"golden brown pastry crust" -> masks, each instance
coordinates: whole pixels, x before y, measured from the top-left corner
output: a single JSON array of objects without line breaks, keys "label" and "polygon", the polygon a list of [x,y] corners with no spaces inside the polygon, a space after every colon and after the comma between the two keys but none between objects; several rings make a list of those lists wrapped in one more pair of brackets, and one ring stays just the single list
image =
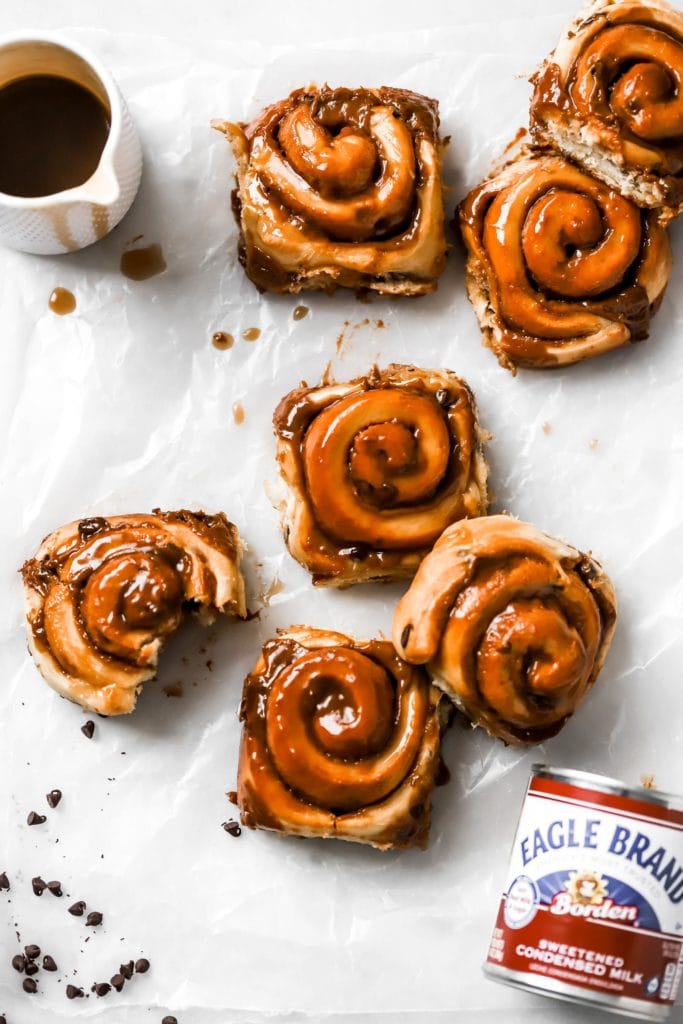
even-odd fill
[{"label": "golden brown pastry crust", "polygon": [[190,611],[209,624],[218,613],[246,617],[244,582],[240,572],[241,543],[236,527],[221,513],[214,515],[186,511],[164,512],[156,509],[152,514],[96,517],[68,523],[45,538],[35,556],[22,566],[30,652],[43,678],[54,690],[88,710],[105,716],[131,713],[143,683],[154,677],[161,645]]},{"label": "golden brown pastry crust", "polygon": [[603,181],[642,206],[661,209],[664,222],[681,211],[683,200],[683,95],[680,86],[683,69],[683,13],[660,0],[640,0],[634,4],[620,0],[596,0],[588,5],[565,32],[556,48],[533,78],[535,88],[531,108],[531,129],[538,140],[553,145]]},{"label": "golden brown pastry crust", "polygon": [[239,255],[248,276],[262,291],[299,292],[305,289],[333,290],[337,286],[368,289],[389,294],[416,295],[434,291],[446,259],[441,167],[443,145],[439,138],[438,104],[434,100],[400,89],[332,89],[327,87],[297,90],[285,99],[266,108],[250,125],[214,121],[213,125],[227,136],[237,163],[237,188],[233,201],[241,232]]},{"label": "golden brown pastry crust", "polygon": [[347,383],[297,388],[281,401],[274,415],[279,471],[288,491],[281,505],[283,531],[291,554],[312,574],[316,584],[342,587],[361,582],[411,577],[441,531],[458,519],[487,513],[486,464],[474,397],[466,384],[452,372],[394,364]]},{"label": "golden brown pastry crust", "polygon": [[402,662],[389,641],[356,641],[343,634],[300,626],[282,632],[265,644],[259,660],[245,681],[241,709],[242,726],[237,797],[244,826],[309,837],[336,838],[369,844],[378,849],[427,847],[432,796],[439,760],[440,738],[446,719],[443,697],[422,671]]},{"label": "golden brown pastry crust", "polygon": [[671,269],[671,253],[667,234],[652,211],[644,211],[551,150],[522,147],[519,153],[472,191],[459,207],[459,222],[467,250],[466,283],[485,341],[504,367],[550,368],[575,363],[647,337],[650,319],[661,302]]},{"label": "golden brown pastry crust", "polygon": [[470,720],[510,744],[536,743],[556,734],[577,708],[596,679],[604,662],[616,624],[616,598],[611,582],[597,562],[568,545],[508,516],[498,515],[456,524],[446,531],[423,562],[409,590],[400,601],[394,617],[393,640],[399,654],[413,664],[425,664],[436,685],[443,689]]}]

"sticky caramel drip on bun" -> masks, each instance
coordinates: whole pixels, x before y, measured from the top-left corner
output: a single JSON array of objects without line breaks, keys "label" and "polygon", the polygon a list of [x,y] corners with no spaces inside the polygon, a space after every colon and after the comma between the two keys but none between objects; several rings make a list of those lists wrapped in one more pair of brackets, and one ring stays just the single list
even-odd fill
[{"label": "sticky caramel drip on bun", "polygon": [[166,512],[155,510],[152,514],[99,517],[67,523],[44,539],[35,557],[27,561],[22,568],[30,651],[43,678],[54,690],[88,710],[105,716],[131,713],[143,683],[155,676],[158,656],[165,639],[175,631],[185,615],[192,613],[208,624],[220,613],[242,618],[246,616],[244,585],[239,566],[242,545],[237,530],[222,513],[214,515],[186,511]]},{"label": "sticky caramel drip on bun", "polygon": [[332,89],[326,86],[320,89],[301,89],[267,108],[248,125],[213,121],[229,140],[238,166],[234,207],[241,233],[240,258],[250,279],[263,291],[298,292],[304,289],[365,288],[384,293],[414,295],[434,291],[446,259],[442,186],[442,156],[437,101],[402,89]]},{"label": "sticky caramel drip on bun", "polygon": [[505,367],[557,367],[590,358],[648,336],[649,322],[661,302],[671,271],[671,250],[665,229],[660,226],[654,213],[642,210],[610,188],[551,151],[523,148],[519,155],[468,195],[459,208],[460,227],[467,250],[466,285],[486,343]]},{"label": "sticky caramel drip on bun", "polygon": [[592,558],[526,524],[501,515],[460,523],[448,529],[425,559],[409,589],[397,606],[392,634],[398,653],[412,664],[425,664],[436,685],[443,689],[472,723],[510,744],[531,744],[555,735],[580,704],[601,671],[616,623],[616,597],[610,580]]},{"label": "sticky caramel drip on bun", "polygon": [[350,382],[295,389],[280,402],[274,416],[278,463],[285,491],[280,504],[283,530],[290,553],[312,574],[316,584],[341,586],[372,580],[410,577],[441,532],[455,520],[487,513],[487,469],[474,397],[465,382],[450,372],[394,364]]},{"label": "sticky caramel drip on bun", "polygon": [[556,147],[617,190],[645,207],[661,208],[665,221],[680,212],[683,198],[683,13],[660,0],[644,0],[634,3],[599,0],[586,8],[560,39],[558,46],[533,78],[535,87],[531,110],[531,128],[537,138]]},{"label": "sticky caramel drip on bun", "polygon": [[431,685],[425,671],[402,662],[389,641],[355,641],[347,635],[300,626],[282,632],[264,645],[260,658],[245,681],[241,709],[242,731],[237,796],[243,825],[303,836],[346,839],[385,849],[427,845],[431,811],[431,797],[439,760],[440,735],[447,720],[441,693]]}]

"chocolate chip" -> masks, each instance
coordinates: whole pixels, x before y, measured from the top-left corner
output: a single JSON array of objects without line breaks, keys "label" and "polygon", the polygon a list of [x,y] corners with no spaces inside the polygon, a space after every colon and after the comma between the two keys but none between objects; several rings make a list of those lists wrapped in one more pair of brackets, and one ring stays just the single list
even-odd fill
[{"label": "chocolate chip", "polygon": [[90,517],[84,519],[79,522],[78,527],[80,538],[85,541],[99,533],[109,528],[109,524],[106,518],[100,517]]},{"label": "chocolate chip", "polygon": [[27,824],[30,826],[37,825],[45,823],[47,819],[45,815],[41,815],[36,813],[35,811],[31,811],[27,817]]},{"label": "chocolate chip", "polygon": [[39,876],[37,876],[32,879],[32,888],[34,895],[41,896],[48,884]]},{"label": "chocolate chip", "polygon": [[29,994],[35,994],[38,987],[36,981],[32,978],[25,978],[22,984],[22,987],[25,992]]},{"label": "chocolate chip", "polygon": [[79,917],[83,916],[86,906],[86,902],[81,900],[76,902],[69,907],[68,912],[73,916]]},{"label": "chocolate chip", "polygon": [[103,915],[99,912],[93,911],[88,914],[86,920],[86,926],[98,926],[102,923],[103,919]]},{"label": "chocolate chip", "polygon": [[25,967],[25,974],[28,976],[32,976],[38,973],[40,967],[33,961],[29,961]]},{"label": "chocolate chip", "polygon": [[92,720],[88,720],[81,728],[81,732],[89,739],[93,737],[95,729],[95,724]]},{"label": "chocolate chip", "polygon": [[97,983],[92,986],[92,991],[94,991],[98,997],[102,997],[108,994],[111,990],[111,985],[108,983],[101,982],[103,983]]},{"label": "chocolate chip", "polygon": [[435,394],[436,401],[442,406],[445,407],[450,403],[450,392],[446,389],[439,389]]},{"label": "chocolate chip", "polygon": [[125,979],[121,973],[113,975],[110,980],[112,985],[117,992],[121,991],[125,983]]},{"label": "chocolate chip", "polygon": [[4,872],[0,872],[0,890],[10,890],[10,883],[7,874]]},{"label": "chocolate chip", "polygon": [[76,998],[80,998],[84,997],[84,993],[83,989],[78,987],[71,984],[68,984],[66,988],[66,995],[68,999],[72,1000]]},{"label": "chocolate chip", "polygon": [[47,882],[47,888],[53,895],[60,898],[63,894],[60,881],[55,880]]},{"label": "chocolate chip", "polygon": [[230,821],[222,823],[222,828],[229,834],[234,837],[237,837],[241,835],[242,830],[239,823],[236,821],[232,820]]},{"label": "chocolate chip", "polygon": [[146,973],[150,968],[150,962],[145,958],[139,958],[135,963],[135,972],[141,974]]},{"label": "chocolate chip", "polygon": [[401,634],[400,641],[401,647],[405,648],[408,642],[413,629],[413,625],[409,623],[404,628]]},{"label": "chocolate chip", "polygon": [[409,812],[411,816],[416,819],[420,819],[424,813],[424,804],[418,803],[409,808]]},{"label": "chocolate chip", "polygon": [[6,1019],[6,1018],[4,1015],[0,1014],[0,1024],[7,1024]]},{"label": "chocolate chip", "polygon": [[28,960],[34,960],[38,958],[41,952],[40,947],[34,944],[30,944],[24,947],[24,952]]},{"label": "chocolate chip", "polygon": [[43,958],[42,965],[44,970],[50,972],[54,972],[58,970],[58,966],[52,956],[46,954]]},{"label": "chocolate chip", "polygon": [[21,954],[16,954],[12,959],[11,963],[14,969],[22,974],[24,972],[26,964],[26,958]]},{"label": "chocolate chip", "polygon": [[135,966],[132,960],[127,963],[120,965],[120,972],[126,980],[130,980],[133,975]]},{"label": "chocolate chip", "polygon": [[173,1016],[166,1015],[162,1020],[161,1024],[178,1024],[177,1018]]},{"label": "chocolate chip", "polygon": [[53,789],[46,795],[46,799],[49,806],[54,809],[58,805],[62,798],[62,792],[58,789]]}]

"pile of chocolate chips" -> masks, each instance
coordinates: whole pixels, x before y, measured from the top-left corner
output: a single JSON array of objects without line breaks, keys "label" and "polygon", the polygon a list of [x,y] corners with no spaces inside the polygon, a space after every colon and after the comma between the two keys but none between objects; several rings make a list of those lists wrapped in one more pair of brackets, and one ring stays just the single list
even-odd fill
[{"label": "pile of chocolate chips", "polygon": [[[17,972],[26,975],[22,983],[23,990],[29,994],[35,994],[38,990],[38,984],[34,977],[40,970],[37,961],[41,954],[41,948],[35,944],[25,945],[23,954],[17,954],[11,959],[12,966]],[[58,967],[54,959],[48,954],[44,954],[42,962],[43,971],[56,972]]]},{"label": "pile of chocolate chips", "polygon": [[111,977],[109,982],[96,982],[91,986],[91,990],[99,997],[105,996],[114,988],[118,993],[122,990],[126,980],[132,979],[134,973],[143,974],[147,972],[150,968],[150,962],[145,958],[141,958],[136,961],[131,960],[125,964],[121,964],[118,972]]}]

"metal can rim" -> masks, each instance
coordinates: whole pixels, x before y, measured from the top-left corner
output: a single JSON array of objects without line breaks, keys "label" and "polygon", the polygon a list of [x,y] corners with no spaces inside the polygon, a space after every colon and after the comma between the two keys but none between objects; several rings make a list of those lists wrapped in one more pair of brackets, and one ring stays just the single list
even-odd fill
[{"label": "metal can rim", "polygon": [[542,763],[534,763],[531,767],[532,776],[537,776],[571,783],[591,786],[599,791],[634,798],[683,812],[683,796],[658,790],[649,789],[642,786],[631,786],[618,779],[600,774],[579,769],[567,768],[561,768]]}]

